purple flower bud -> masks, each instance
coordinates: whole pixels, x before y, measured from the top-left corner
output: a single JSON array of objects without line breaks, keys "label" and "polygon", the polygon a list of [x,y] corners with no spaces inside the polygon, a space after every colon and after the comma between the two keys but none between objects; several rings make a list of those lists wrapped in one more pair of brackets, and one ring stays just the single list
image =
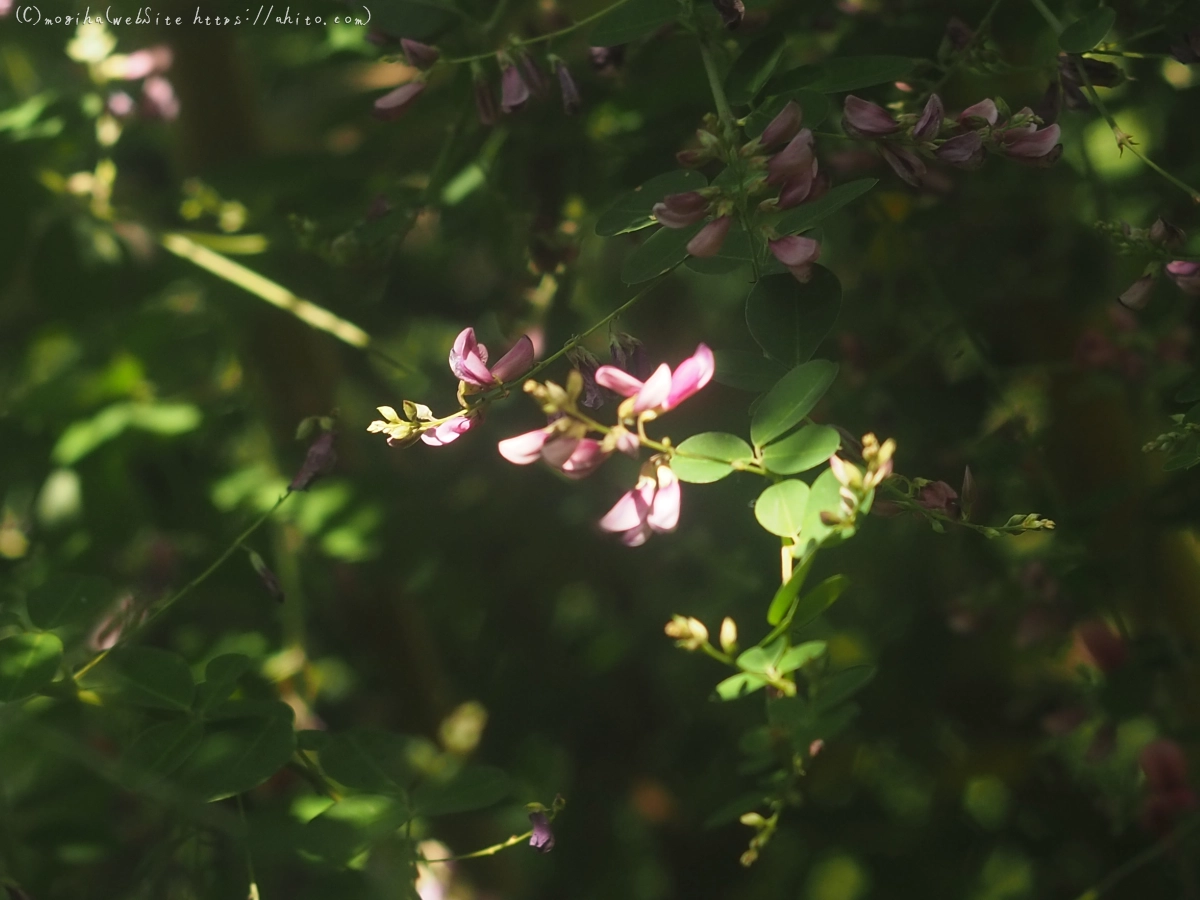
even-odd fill
[{"label": "purple flower bud", "polygon": [[953,16],[948,20],[945,30],[945,37],[952,49],[956,51],[962,51],[970,44],[974,37],[972,29],[960,18]]},{"label": "purple flower bud", "polygon": [[1049,83],[1041,99],[1035,104],[1034,112],[1045,124],[1052,124],[1056,122],[1062,111],[1064,96],[1063,84],[1058,79]]},{"label": "purple flower bud", "polygon": [[758,140],[763,147],[770,147],[790,140],[796,136],[800,129],[802,121],[802,108],[794,101],[789,101],[771,121],[763,131]]},{"label": "purple flower bud", "polygon": [[900,178],[914,187],[920,187],[927,168],[922,159],[907,147],[898,145],[890,146],[885,144],[880,146],[880,152],[883,158]]},{"label": "purple flower bud", "polygon": [[842,125],[846,133],[854,137],[873,139],[894,133],[899,130],[899,125],[888,111],[879,105],[862,99],[854,95],[848,95],[844,102]]},{"label": "purple flower bud", "polygon": [[779,185],[811,168],[814,160],[813,135],[810,129],[801,129],[789,142],[786,147],[771,158],[767,165],[767,185]]},{"label": "purple flower bud", "polygon": [[786,267],[797,280],[803,283],[811,278],[811,266],[820,258],[820,243],[814,239],[801,236],[787,236],[768,242],[768,246],[773,255]]},{"label": "purple flower bud", "polygon": [[652,211],[661,224],[667,227],[676,229],[686,227],[702,220],[708,215],[709,200],[697,191],[691,191],[682,193],[667,195],[662,202],[655,204]]},{"label": "purple flower bud", "polygon": [[931,95],[925,106],[921,116],[912,130],[912,137],[915,141],[922,142],[932,141],[937,138],[940,132],[944,116],[944,107],[937,93]]},{"label": "purple flower bud", "polygon": [[985,99],[963,110],[959,117],[959,121],[970,128],[978,128],[984,125],[995,125],[998,118],[998,110],[996,104],[990,99]]},{"label": "purple flower bud", "polygon": [[589,53],[590,59],[594,69],[603,74],[611,74],[623,63],[626,51],[624,44],[607,47],[591,47]]},{"label": "purple flower bud", "polygon": [[289,486],[289,491],[305,491],[316,478],[331,469],[336,462],[337,455],[333,448],[334,438],[334,432],[328,431],[323,433],[315,439],[308,449],[305,460]]},{"label": "purple flower bud", "polygon": [[595,379],[595,373],[599,366],[599,360],[585,348],[576,345],[566,352],[567,361],[582,375],[584,386],[581,401],[583,406],[593,409],[600,407],[604,402],[603,394]]},{"label": "purple flower bud", "polygon": [[641,341],[624,332],[618,332],[612,339],[610,343],[610,353],[612,364],[640,380],[644,382],[649,374],[649,367],[644,345]]},{"label": "purple flower bud", "polygon": [[480,72],[476,77],[474,83],[474,91],[477,113],[481,124],[488,127],[493,126],[497,120],[497,112],[494,94],[491,84]]},{"label": "purple flower bud", "polygon": [[732,219],[728,216],[723,216],[713,220],[703,227],[687,244],[686,249],[690,255],[701,258],[711,257],[717,254],[724,242],[732,224]]},{"label": "purple flower bud", "polygon": [[1001,148],[1008,156],[1017,160],[1039,165],[1050,165],[1061,156],[1062,147],[1059,143],[1060,128],[1057,124],[1038,129],[1033,122],[1025,125],[1008,128],[998,134],[998,138]]},{"label": "purple flower bud", "polygon": [[563,102],[564,110],[567,115],[572,115],[580,110],[582,103],[578,88],[566,64],[560,59],[556,58],[554,62],[554,70],[558,80]]},{"label": "purple flower bud", "polygon": [[501,109],[507,114],[519,108],[529,99],[530,93],[529,88],[520,71],[516,66],[510,64],[504,67],[502,74],[501,93]]},{"label": "purple flower bud", "polygon": [[726,28],[731,30],[737,28],[741,23],[745,14],[744,0],[712,0],[714,7],[720,16]]},{"label": "purple flower bud", "polygon": [[1149,230],[1149,240],[1168,249],[1177,249],[1183,246],[1186,240],[1186,235],[1180,228],[1159,216]]},{"label": "purple flower bud", "polygon": [[410,65],[422,70],[426,70],[433,66],[440,57],[440,50],[429,45],[407,38],[402,38],[400,42],[403,51]]},{"label": "purple flower bud", "polygon": [[1168,53],[1178,62],[1188,65],[1200,62],[1200,27],[1180,36],[1177,40],[1171,42]]},{"label": "purple flower bud", "polygon": [[126,119],[134,113],[136,105],[131,96],[123,91],[119,91],[109,95],[106,104],[107,111],[117,119]]},{"label": "purple flower bud", "polygon": [[937,511],[952,518],[958,518],[960,511],[958,501],[958,495],[951,486],[944,482],[938,481],[923,486],[919,490],[916,500],[917,504],[930,511]]},{"label": "purple flower bud", "polygon": [[531,812],[529,816],[532,826],[532,834],[530,840],[530,846],[543,853],[550,852],[554,845],[555,839],[546,816],[543,812]]},{"label": "purple flower bud", "polygon": [[814,159],[811,166],[805,170],[801,170],[786,182],[782,188],[777,203],[777,209],[782,210],[791,208],[800,204],[813,197],[813,190],[817,183],[818,162]]},{"label": "purple flower bud", "polygon": [[965,466],[960,495],[961,507],[964,519],[969,518],[977,497],[977,489],[976,482],[969,466]]},{"label": "purple flower bud", "polygon": [[277,577],[258,553],[252,550],[248,550],[250,561],[256,572],[269,594],[279,602],[283,602],[285,598],[283,590]]},{"label": "purple flower bud", "polygon": [[413,81],[399,87],[377,99],[374,104],[374,114],[377,119],[389,121],[399,118],[407,109],[424,91],[426,86],[423,81]]},{"label": "purple flower bud", "polygon": [[680,165],[686,168],[697,168],[705,164],[713,158],[712,154],[708,150],[701,148],[694,148],[680,151],[676,153],[676,158]]},{"label": "purple flower bud", "polygon": [[941,161],[950,165],[965,169],[978,169],[982,164],[985,156],[981,136],[976,132],[969,132],[946,140],[934,152],[934,156]]},{"label": "purple flower bud", "polygon": [[1177,260],[1168,263],[1165,268],[1168,275],[1180,290],[1190,296],[1200,296],[1200,262],[1181,260]]},{"label": "purple flower bud", "polygon": [[1154,275],[1148,274],[1140,277],[1122,293],[1118,296],[1118,302],[1129,309],[1140,311],[1146,307],[1152,295],[1155,283]]},{"label": "purple flower bud", "polygon": [[532,92],[539,98],[543,98],[547,95],[549,88],[549,80],[530,54],[522,53],[518,57],[518,63],[523,79]]}]

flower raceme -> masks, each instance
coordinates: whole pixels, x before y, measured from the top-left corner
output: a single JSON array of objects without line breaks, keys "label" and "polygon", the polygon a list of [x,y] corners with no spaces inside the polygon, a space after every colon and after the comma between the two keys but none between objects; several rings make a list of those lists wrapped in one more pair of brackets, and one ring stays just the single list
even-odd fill
[{"label": "flower raceme", "polygon": [[677,527],[680,512],[681,490],[678,478],[670,468],[660,462],[652,460],[642,471],[634,488],[626,492],[600,521],[600,527],[605,531],[622,534],[622,542],[629,547],[642,546],[653,532],[671,532]]},{"label": "flower raceme", "polygon": [[715,370],[714,358],[711,350],[704,344],[700,344],[693,355],[684,361],[673,371],[663,362],[645,382],[621,369],[610,365],[600,366],[595,373],[596,383],[627,398],[618,409],[621,419],[640,418],[652,418],[677,406],[700,390],[711,381]]},{"label": "flower raceme", "polygon": [[534,349],[531,339],[524,334],[511,349],[489,369],[487,364],[488,354],[486,346],[478,342],[473,328],[468,327],[458,334],[449,354],[449,365],[453,374],[470,389],[490,388],[512,380],[529,369],[534,361]]}]

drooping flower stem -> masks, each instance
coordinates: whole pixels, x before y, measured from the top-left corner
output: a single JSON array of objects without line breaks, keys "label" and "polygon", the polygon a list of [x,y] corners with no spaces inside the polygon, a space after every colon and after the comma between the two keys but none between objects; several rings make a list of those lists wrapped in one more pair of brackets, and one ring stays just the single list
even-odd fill
[{"label": "drooping flower stem", "polygon": [[474,852],[442,858],[421,860],[423,864],[445,863],[450,862],[492,856],[503,850],[521,843],[529,839],[534,834],[532,829],[519,835],[512,836],[506,840]]},{"label": "drooping flower stem", "polygon": [[[617,1],[587,16],[576,21],[572,24],[556,31],[526,39],[521,40],[515,43],[522,47],[550,41],[573,32],[582,27],[606,15],[610,12],[630,2],[630,0],[615,0]],[[491,59],[494,55],[494,51],[470,56],[443,60],[447,64],[461,64]],[[489,31],[495,25],[494,14],[487,27]]]}]

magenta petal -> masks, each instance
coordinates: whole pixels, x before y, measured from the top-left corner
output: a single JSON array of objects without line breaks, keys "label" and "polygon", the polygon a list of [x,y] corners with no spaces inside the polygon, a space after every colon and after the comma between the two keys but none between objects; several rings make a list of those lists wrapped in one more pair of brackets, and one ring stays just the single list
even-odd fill
[{"label": "magenta petal", "polygon": [[600,442],[591,438],[584,438],[579,441],[575,450],[561,467],[563,473],[569,477],[577,479],[588,476],[598,468],[607,458],[609,454],[602,450]]},{"label": "magenta petal", "polygon": [[959,121],[964,121],[971,118],[977,118],[985,120],[990,125],[995,125],[998,118],[998,110],[993,100],[989,99],[985,99],[963,110],[959,117]]},{"label": "magenta petal", "polygon": [[521,465],[531,464],[539,458],[543,447],[548,439],[548,435],[545,429],[539,429],[498,442],[498,450],[503,457],[514,464]]},{"label": "magenta petal", "polygon": [[654,530],[662,532],[674,530],[678,524],[681,504],[681,487],[678,479],[669,467],[660,466],[657,471],[658,488],[654,496],[646,521]]},{"label": "magenta petal", "polygon": [[407,109],[425,89],[425,83],[421,81],[413,81],[401,86],[378,98],[374,103],[374,114],[377,119],[390,120],[397,118],[404,113]]},{"label": "magenta petal", "polygon": [[789,140],[794,137],[801,127],[802,117],[802,108],[794,101],[789,101],[764,129],[759,139],[762,146],[769,147]]},{"label": "magenta petal", "polygon": [[978,132],[969,132],[951,138],[943,142],[934,152],[935,157],[948,164],[965,168],[975,168],[982,164],[984,157],[982,140]]},{"label": "magenta petal", "polygon": [[473,328],[466,328],[457,336],[449,355],[449,363],[452,373],[462,381],[481,386],[489,386],[495,383],[486,365],[486,349],[477,342]]},{"label": "magenta petal", "polygon": [[713,353],[705,344],[700,344],[694,354],[679,365],[672,375],[670,392],[663,406],[668,410],[673,408],[702,389],[712,379],[715,369]]},{"label": "magenta petal", "polygon": [[690,255],[700,258],[714,257],[719,251],[724,242],[732,224],[732,218],[728,216],[722,216],[706,224],[689,242],[685,248]]},{"label": "magenta petal", "polygon": [[659,223],[665,227],[678,229],[686,227],[700,221],[706,217],[707,213],[705,208],[688,212],[681,212],[674,210],[665,203],[656,203],[652,209],[652,213]]},{"label": "magenta petal", "polygon": [[527,335],[523,335],[519,341],[491,368],[491,377],[502,382],[507,382],[523,374],[531,368],[534,360],[535,353],[533,343]]},{"label": "magenta petal", "polygon": [[598,368],[594,376],[597,384],[625,397],[635,396],[643,387],[643,382],[616,366],[605,365]]},{"label": "magenta petal", "polygon": [[541,454],[546,463],[552,467],[561,469],[575,451],[580,442],[580,438],[564,436],[560,436],[546,442]]},{"label": "magenta petal", "polygon": [[808,129],[801,129],[791,140],[786,147],[769,160],[767,168],[768,173],[767,184],[772,185],[782,184],[797,173],[810,168],[814,159],[813,144],[813,133]]},{"label": "magenta petal", "polygon": [[454,441],[462,434],[470,430],[475,425],[475,419],[464,417],[456,417],[438,425],[431,431],[424,432],[421,436],[422,441],[431,446],[443,446]]},{"label": "magenta petal", "polygon": [[655,409],[663,405],[671,391],[672,380],[670,368],[664,363],[659,366],[641,388],[634,400],[633,413],[636,417],[646,410]]},{"label": "magenta petal", "polygon": [[844,103],[842,124],[847,133],[856,136],[871,138],[879,137],[896,132],[900,127],[889,112],[882,107],[853,95],[848,95],[845,99]]},{"label": "magenta petal", "polygon": [[796,206],[808,199],[812,193],[818,170],[818,161],[814,158],[811,167],[796,174],[783,185],[778,200],[778,209],[785,210]]},{"label": "magenta petal", "polygon": [[1038,158],[1049,154],[1058,143],[1060,136],[1060,126],[1055,124],[1040,130],[1032,131],[1013,129],[1006,132],[1000,136],[1000,140],[1005,146],[1006,151],[1010,156],[1026,158]]},{"label": "magenta petal", "polygon": [[790,267],[807,265],[813,263],[820,257],[820,243],[814,239],[801,236],[788,236],[768,242],[768,246],[773,255],[784,265]]},{"label": "magenta petal", "polygon": [[630,456],[636,458],[638,455],[640,447],[640,441],[637,434],[623,429],[616,441],[617,449]]},{"label": "magenta petal", "polygon": [[640,525],[625,532],[622,537],[622,541],[626,546],[635,547],[643,545],[651,534],[649,526],[645,523],[641,523]]},{"label": "magenta petal", "polygon": [[600,521],[599,525],[604,530],[612,532],[626,532],[643,526],[648,515],[655,484],[647,478],[639,478],[638,486],[623,495],[614,506]]},{"label": "magenta petal", "polygon": [[942,126],[944,115],[944,108],[939,96],[935,93],[931,95],[918,121],[912,131],[913,139],[921,142],[934,140],[938,135]]}]

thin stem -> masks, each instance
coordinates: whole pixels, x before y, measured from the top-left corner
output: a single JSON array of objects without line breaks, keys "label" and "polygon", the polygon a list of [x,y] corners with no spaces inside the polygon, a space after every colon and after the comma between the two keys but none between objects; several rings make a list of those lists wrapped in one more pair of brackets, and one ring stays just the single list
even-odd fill
[{"label": "thin stem", "polygon": [[[124,641],[134,634],[146,628],[165,611],[205,581],[259,529],[280,507],[293,493],[290,489],[276,501],[274,505],[257,519],[230,544],[219,557],[200,574],[160,604],[137,626],[123,633],[120,640]],[[76,681],[106,657],[112,648],[100,652],[74,674]]]},{"label": "thin stem", "polygon": [[302,769],[315,788],[335,802],[339,802],[343,798],[339,791],[333,788],[326,777],[308,756],[304,750],[297,750],[296,755]]},{"label": "thin stem", "polygon": [[718,650],[712,646],[710,642],[706,641],[699,646],[702,651],[712,658],[724,664],[736,667],[736,662],[732,657]]},{"label": "thin stem", "polygon": [[[616,0],[615,3],[577,21],[571,25],[553,32],[527,39],[517,40],[513,42],[515,46],[528,46],[553,40],[571,33],[580,28],[604,16],[632,0]],[[494,56],[493,52],[464,57],[447,59],[443,63],[454,65],[489,59]],[[490,30],[494,25],[495,21],[489,20],[486,27]]]},{"label": "thin stem", "polygon": [[533,831],[531,830],[519,835],[515,835],[504,841],[471,853],[436,859],[422,861],[423,864],[443,863],[462,860],[492,856],[507,848],[515,845],[532,837]]},{"label": "thin stem", "polygon": [[721,82],[720,76],[705,37],[701,36],[699,46],[704,67],[720,120],[726,131],[731,134],[735,126],[733,114]]},{"label": "thin stem", "polygon": [[256,877],[249,842],[249,835],[242,796],[238,794],[236,798],[239,815],[244,832],[243,839],[245,843],[245,849],[246,863],[249,881],[248,900],[260,900]]}]

